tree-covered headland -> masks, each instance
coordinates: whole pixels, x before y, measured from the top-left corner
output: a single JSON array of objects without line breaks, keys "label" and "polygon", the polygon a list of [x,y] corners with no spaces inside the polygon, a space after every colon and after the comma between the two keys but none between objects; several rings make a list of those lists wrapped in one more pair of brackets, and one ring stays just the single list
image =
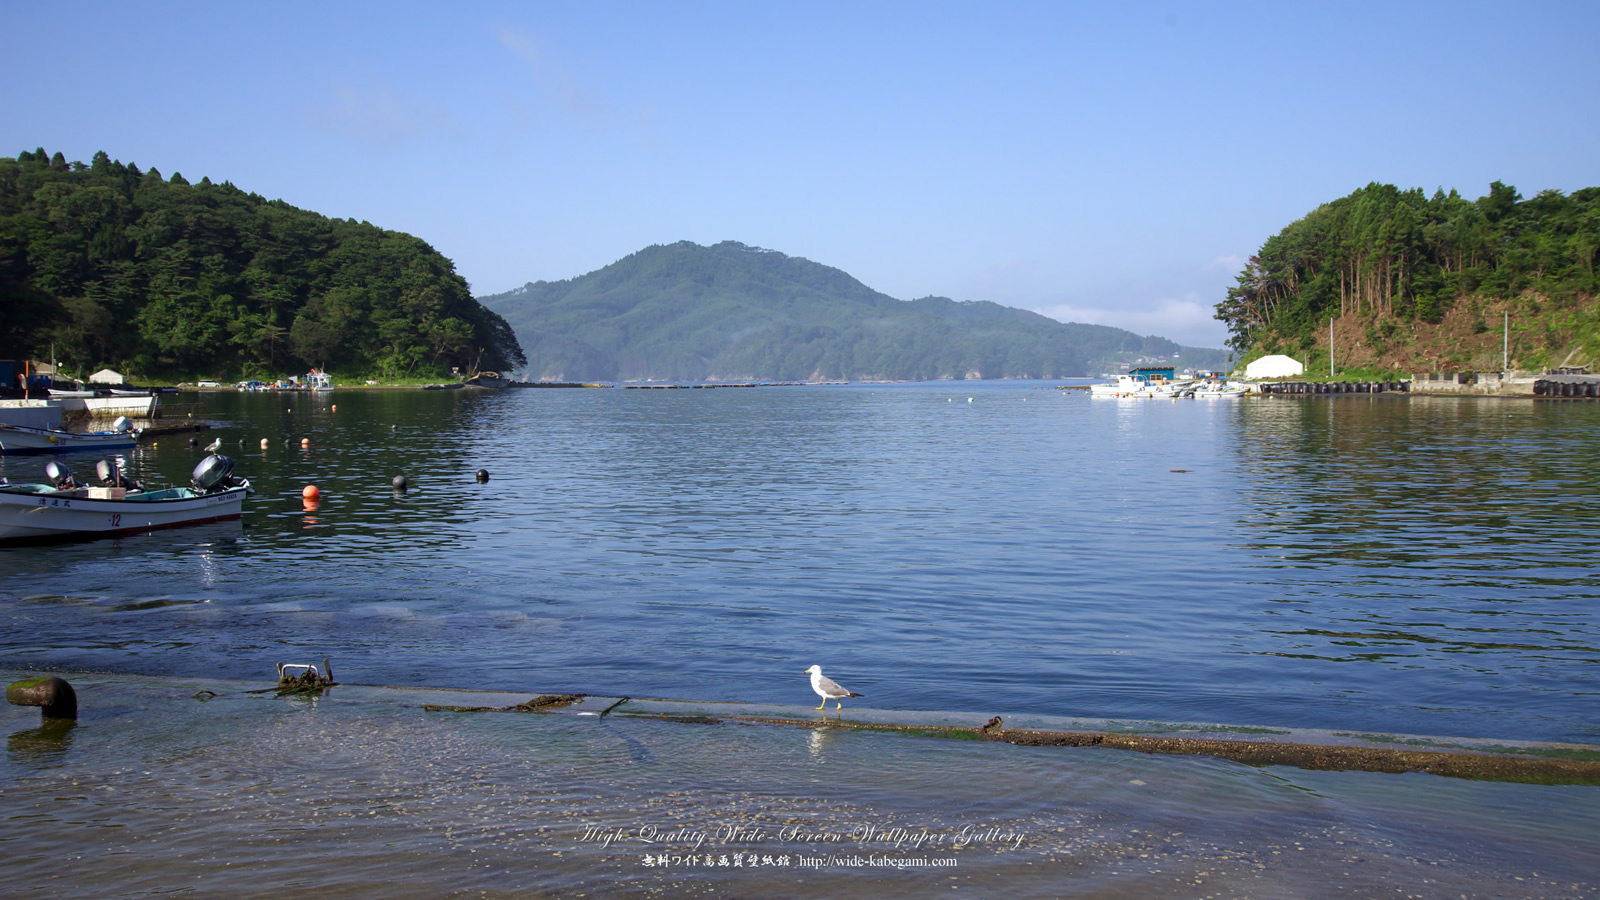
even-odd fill
[{"label": "tree-covered headland", "polygon": [[65,368],[85,374],[105,365],[147,379],[289,374],[317,366],[346,376],[429,377],[456,367],[495,370],[522,365],[523,353],[506,321],[478,304],[451,262],[419,238],[351,220],[332,219],[204,178],[195,183],[113,160],[100,151],[88,165],[38,150],[0,163],[0,358],[49,358],[52,349]]},{"label": "tree-covered headland", "polygon": [[1306,361],[1309,371],[1327,372],[1331,318],[1334,361],[1340,369],[1407,371],[1500,370],[1508,320],[1510,365],[1513,370],[1591,364],[1600,359],[1600,275],[1600,188],[1586,188],[1567,195],[1549,189],[1525,200],[1514,188],[1495,181],[1487,195],[1470,202],[1455,192],[1410,190],[1374,183],[1320,207],[1271,237],[1248,262],[1216,312],[1231,331],[1230,345],[1245,361],[1267,353],[1286,353]]}]

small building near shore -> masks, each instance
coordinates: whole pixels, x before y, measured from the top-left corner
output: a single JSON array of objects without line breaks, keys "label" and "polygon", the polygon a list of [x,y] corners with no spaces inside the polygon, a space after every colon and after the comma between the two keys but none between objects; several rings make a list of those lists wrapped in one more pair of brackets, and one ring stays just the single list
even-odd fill
[{"label": "small building near shore", "polygon": [[88,380],[92,383],[101,384],[121,384],[125,383],[125,378],[122,374],[110,369],[102,369],[90,375]]},{"label": "small building near shore", "polygon": [[1268,355],[1260,358],[1248,364],[1245,368],[1245,378],[1276,378],[1302,375],[1305,367],[1299,362],[1290,357],[1283,355]]}]

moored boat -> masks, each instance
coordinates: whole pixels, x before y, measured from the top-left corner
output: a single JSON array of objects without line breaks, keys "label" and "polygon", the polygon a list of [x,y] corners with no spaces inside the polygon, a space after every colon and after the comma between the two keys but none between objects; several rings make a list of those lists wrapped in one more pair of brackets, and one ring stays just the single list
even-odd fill
[{"label": "moored boat", "polygon": [[149,490],[125,477],[112,463],[102,460],[98,466],[101,485],[91,486],[78,483],[67,469],[54,461],[46,465],[47,484],[0,484],[0,543],[72,536],[92,537],[138,532],[240,517],[243,500],[251,491],[248,480],[232,476],[232,462],[225,456],[209,455],[193,470],[192,486]]},{"label": "moored boat", "polygon": [[1095,397],[1116,397],[1170,398],[1178,396],[1178,392],[1190,386],[1190,382],[1181,382],[1174,380],[1174,369],[1170,367],[1140,367],[1132,369],[1126,374],[1120,375],[1115,383],[1090,385],[1090,394]]},{"label": "moored boat", "polygon": [[1192,390],[1192,396],[1199,399],[1211,399],[1240,397],[1252,391],[1252,385],[1248,383],[1221,381],[1204,383]]},{"label": "moored boat", "polygon": [[81,450],[106,450],[136,447],[141,431],[133,428],[126,418],[119,418],[113,430],[89,432],[68,432],[63,430],[0,424],[0,453],[8,454],[65,452]]}]

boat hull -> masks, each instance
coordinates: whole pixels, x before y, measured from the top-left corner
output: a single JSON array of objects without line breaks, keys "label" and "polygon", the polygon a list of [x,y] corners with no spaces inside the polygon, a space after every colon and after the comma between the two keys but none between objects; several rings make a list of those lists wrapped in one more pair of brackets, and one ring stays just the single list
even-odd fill
[{"label": "boat hull", "polygon": [[1128,398],[1174,398],[1178,392],[1170,385],[1155,386],[1147,385],[1091,385],[1091,397]]},{"label": "boat hull", "polygon": [[35,485],[0,488],[0,543],[75,536],[107,536],[203,523],[240,517],[247,488],[242,486],[208,494],[200,494],[181,488],[132,494],[120,499],[91,497],[89,488],[63,492],[44,490]]},{"label": "boat hull", "polygon": [[60,401],[63,411],[67,413],[86,413],[91,417],[100,417],[113,418],[119,416],[125,416],[136,419],[153,417],[159,402],[159,397],[154,395],[142,396],[67,398]]},{"label": "boat hull", "polygon": [[0,427],[0,452],[7,454],[67,452],[78,450],[103,450],[131,448],[137,445],[139,432],[107,432],[73,433],[50,429],[41,429],[18,426]]}]

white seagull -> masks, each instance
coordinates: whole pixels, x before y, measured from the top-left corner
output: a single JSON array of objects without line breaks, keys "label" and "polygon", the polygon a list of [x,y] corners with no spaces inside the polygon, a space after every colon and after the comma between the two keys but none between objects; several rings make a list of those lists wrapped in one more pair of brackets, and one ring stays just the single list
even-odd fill
[{"label": "white seagull", "polygon": [[202,449],[209,453],[215,453],[220,450],[222,442],[220,437]]},{"label": "white seagull", "polygon": [[813,690],[824,699],[818,710],[824,709],[828,699],[835,699],[838,703],[838,708],[842,711],[842,697],[859,697],[863,695],[846,689],[823,674],[820,665],[812,665],[805,672],[811,676],[811,685]]}]

